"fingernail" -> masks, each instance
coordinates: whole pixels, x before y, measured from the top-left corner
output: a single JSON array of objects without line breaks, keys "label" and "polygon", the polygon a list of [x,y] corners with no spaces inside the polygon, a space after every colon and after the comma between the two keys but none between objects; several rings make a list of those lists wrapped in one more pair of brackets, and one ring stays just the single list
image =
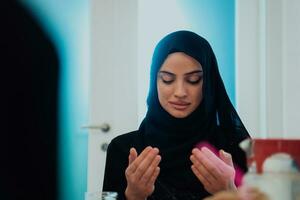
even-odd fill
[{"label": "fingernail", "polygon": [[208,149],[207,147],[203,147],[202,146],[201,151],[205,150],[204,151]]},{"label": "fingernail", "polygon": [[222,154],[226,157],[229,157],[231,155],[223,150],[221,150]]}]

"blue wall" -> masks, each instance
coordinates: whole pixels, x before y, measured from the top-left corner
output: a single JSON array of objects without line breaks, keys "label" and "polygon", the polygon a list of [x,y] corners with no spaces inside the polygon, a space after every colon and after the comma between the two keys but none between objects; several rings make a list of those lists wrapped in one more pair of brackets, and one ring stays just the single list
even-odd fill
[{"label": "blue wall", "polygon": [[88,121],[88,72],[89,68],[88,64],[89,50],[89,1],[83,0],[66,1],[58,0],[25,0],[24,3],[29,9],[47,32],[54,43],[57,49],[60,61],[60,68],[59,109],[60,117],[59,140],[58,159],[59,181],[59,200],[83,200],[87,187],[87,134],[79,128]]},{"label": "blue wall", "polygon": [[221,0],[177,0],[177,3],[181,5],[182,11],[187,20],[190,24],[191,29],[201,35],[209,41],[215,53],[217,58],[220,71],[222,77],[228,94],[234,106],[235,104],[235,1],[233,0],[219,1]]}]

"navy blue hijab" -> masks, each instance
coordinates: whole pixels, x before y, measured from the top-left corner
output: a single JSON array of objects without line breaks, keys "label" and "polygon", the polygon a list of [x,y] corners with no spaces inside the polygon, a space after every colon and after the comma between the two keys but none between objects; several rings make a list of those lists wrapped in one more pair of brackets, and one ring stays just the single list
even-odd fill
[{"label": "navy blue hijab", "polygon": [[[189,157],[193,148],[199,142],[207,141],[219,149],[223,149],[229,152],[233,155],[233,160],[240,165],[242,169],[246,170],[245,156],[239,157],[238,143],[250,136],[240,119],[228,96],[218,69],[218,65],[213,51],[207,40],[193,32],[187,31],[178,31],[169,34],[162,39],[157,45],[153,55],[150,73],[150,86],[147,100],[148,108],[146,116],[139,129],[144,138],[145,146],[149,145],[159,147],[162,160],[160,165],[161,171],[159,178],[169,182],[176,182],[178,187],[178,181],[185,183],[181,186],[189,185],[189,188],[198,187],[199,182],[192,173],[190,168],[191,164]],[[194,58],[202,65],[203,71],[203,100],[195,111],[185,118],[175,118],[163,109],[158,100],[157,83],[157,75],[163,63],[170,53],[182,52]]]}]

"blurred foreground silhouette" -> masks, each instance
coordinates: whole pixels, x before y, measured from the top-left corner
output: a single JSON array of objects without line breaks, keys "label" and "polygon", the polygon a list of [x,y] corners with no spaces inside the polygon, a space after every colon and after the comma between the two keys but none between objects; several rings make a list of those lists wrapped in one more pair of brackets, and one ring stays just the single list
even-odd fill
[{"label": "blurred foreground silhouette", "polygon": [[46,35],[27,10],[20,5],[17,1],[5,1],[1,3],[0,20],[1,32],[0,30],[1,60],[1,104],[1,114],[3,119],[1,123],[0,150],[0,199],[7,200],[21,199],[40,200],[52,200],[57,199],[57,163],[58,113],[57,109],[58,89],[58,69],[59,61],[54,47]]}]

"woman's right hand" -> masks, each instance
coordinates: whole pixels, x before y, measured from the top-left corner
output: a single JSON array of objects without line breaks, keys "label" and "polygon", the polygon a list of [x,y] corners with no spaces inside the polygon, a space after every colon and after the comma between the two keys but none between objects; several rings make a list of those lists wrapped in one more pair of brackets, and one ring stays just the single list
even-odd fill
[{"label": "woman's right hand", "polygon": [[158,176],[160,171],[159,164],[161,160],[161,156],[157,154],[160,152],[157,148],[153,148],[148,146],[138,155],[134,147],[130,149],[129,158],[129,163],[125,173],[127,181],[127,186],[125,191],[125,195],[128,200],[144,200],[153,193],[154,189],[154,184]]}]

